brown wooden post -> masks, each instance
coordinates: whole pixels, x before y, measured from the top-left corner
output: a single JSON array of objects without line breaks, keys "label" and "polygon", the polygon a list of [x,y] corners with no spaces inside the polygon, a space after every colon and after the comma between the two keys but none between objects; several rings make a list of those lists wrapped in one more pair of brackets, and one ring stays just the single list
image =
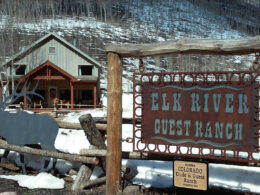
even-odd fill
[{"label": "brown wooden post", "polygon": [[71,98],[70,103],[72,104],[71,106],[72,110],[74,107],[74,86],[72,82],[70,82],[70,84],[71,90],[70,88],[71,92]]},{"label": "brown wooden post", "polygon": [[[79,102],[79,87],[78,86],[76,87],[75,85],[76,93],[76,99],[75,97],[76,101],[76,104],[81,104]],[[80,105],[78,106],[80,109]]]},{"label": "brown wooden post", "polygon": [[121,188],[121,160],[122,156],[121,151],[122,118],[122,66],[120,58],[117,54],[113,53],[108,53],[108,105],[107,116],[108,114],[107,123],[108,127],[107,136],[107,147],[106,176],[107,180],[106,181],[106,195],[113,195],[117,193]]},{"label": "brown wooden post", "polygon": [[[27,108],[27,100],[26,95],[24,95],[24,108]],[[25,92],[24,93],[26,94],[27,89],[27,85],[25,88]]]},{"label": "brown wooden post", "polygon": [[96,108],[97,102],[97,88],[95,84],[94,87],[94,91],[93,89],[94,97],[94,108]]}]

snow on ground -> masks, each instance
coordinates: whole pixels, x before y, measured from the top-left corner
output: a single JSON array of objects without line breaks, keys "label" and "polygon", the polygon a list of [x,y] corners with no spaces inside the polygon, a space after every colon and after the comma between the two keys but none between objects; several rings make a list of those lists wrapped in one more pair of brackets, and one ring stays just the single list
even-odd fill
[{"label": "snow on ground", "polygon": [[64,121],[71,123],[78,123],[79,121],[79,117],[82,115],[87,114],[91,114],[93,118],[94,116],[97,117],[107,117],[107,109],[105,108],[99,109],[99,108],[97,109],[90,110],[86,110],[79,112],[72,112],[67,114],[63,120]]},{"label": "snow on ground", "polygon": [[209,166],[209,186],[219,187],[223,187],[229,189],[241,191],[246,192],[256,193],[260,193],[260,168],[258,167],[238,166],[232,165],[218,164],[214,164],[210,163]]},{"label": "snow on ground", "polygon": [[[259,187],[260,185],[260,168],[256,167],[239,166],[219,164],[209,163],[209,187],[221,187],[245,192],[260,193]],[[132,179],[133,183],[143,185],[146,187],[153,187],[164,188],[173,186],[173,163],[171,162],[160,161],[128,160],[122,160],[122,165],[136,167],[137,175]],[[123,96],[123,116],[132,116],[132,107],[133,109],[132,101],[133,95],[124,93]],[[122,129],[122,138],[125,139],[133,136],[133,126],[130,124],[123,124]],[[64,119],[64,121],[70,121],[77,122],[77,118],[83,113],[85,113],[89,111],[84,111],[81,113],[67,115]],[[134,146],[130,143],[122,142],[122,147],[123,151],[132,151]],[[100,116],[101,109],[91,110],[92,117]],[[73,115],[73,119],[69,119],[71,115]],[[241,153],[242,157],[245,154]],[[105,112],[107,110],[102,110]]]},{"label": "snow on ground", "polygon": [[132,183],[142,185],[146,187],[165,188],[172,187],[173,185],[173,166],[172,162],[161,161],[149,160],[124,160],[126,159],[122,160],[122,166],[126,165],[128,167],[137,167],[137,175],[133,178]]},{"label": "snow on ground", "polygon": [[[218,164],[209,163],[209,187],[220,187],[237,190],[245,192],[260,193],[259,187],[260,185],[260,168],[256,167],[238,166]],[[165,188],[173,186],[173,163],[171,162],[146,160],[127,160],[122,160],[122,165],[130,166],[136,173],[134,172],[135,177],[133,178],[132,182],[136,184],[143,185],[146,187],[150,187]],[[61,151],[73,154],[79,153],[80,149],[90,147],[90,145],[82,130],[59,129],[59,132],[55,142],[55,147]],[[30,155],[25,155],[25,161],[26,165],[38,170],[47,171],[51,169],[52,159],[50,165],[44,170],[43,168],[44,162],[44,158]],[[44,188],[44,181],[48,180],[47,172],[33,179],[33,181],[37,180],[39,182],[31,182],[27,177],[29,176],[22,176],[14,177],[15,180],[20,180],[19,185],[25,186],[24,182],[20,181],[28,181],[29,184],[39,183],[38,186],[32,186],[35,188]],[[58,170],[64,173],[68,172],[71,168],[80,168],[80,163],[73,163],[63,160],[58,160],[57,166]],[[122,128],[122,135],[123,139],[133,136],[133,126],[130,124],[124,124]],[[122,147],[123,151],[132,151],[133,147],[131,143],[122,142]],[[99,177],[102,173],[101,167],[96,167],[91,178],[92,179]],[[19,165],[19,155],[13,151],[9,156],[9,159],[14,159],[11,161],[16,161]],[[83,111],[80,113],[70,113],[67,117],[68,119],[71,115],[74,119],[71,122],[76,122],[76,116],[80,116],[81,114],[85,114],[89,111]],[[100,116],[102,110],[100,109],[91,110],[92,117]],[[61,181],[55,180],[50,183],[61,186]],[[48,184],[46,187],[53,187]],[[107,110],[103,110],[104,115]],[[7,178],[11,179],[13,177],[9,176]]]},{"label": "snow on ground", "polygon": [[[246,192],[256,193],[260,193],[260,168],[256,167],[240,166],[209,163],[209,187],[219,187]],[[135,184],[143,185],[146,187],[150,187],[165,188],[173,186],[173,163],[171,162],[146,160],[128,160],[124,159],[121,164],[132,168],[134,177],[132,181]],[[78,154],[81,149],[91,147],[85,135],[83,130],[73,130],[60,128],[55,143],[56,149],[63,152],[74,154]],[[53,164],[53,159],[50,159],[50,162],[47,168],[44,168],[44,162],[46,158],[30,155],[25,155],[25,163],[27,167],[42,171],[47,171],[51,169]],[[94,117],[106,117],[107,113],[107,108],[97,109],[86,110],[79,112],[73,112],[68,114],[64,117],[64,121],[69,122],[78,122],[78,119],[81,115],[89,113]],[[123,117],[128,118],[132,118],[133,100],[133,94],[129,93],[123,93]],[[23,181],[28,181],[29,184],[39,183],[38,186],[32,186],[35,187],[44,188],[44,182],[50,177],[47,173],[43,173],[36,176],[33,180],[39,179],[39,182],[29,182],[31,181],[28,176],[19,176],[12,178],[20,182],[19,185],[25,185]],[[75,163],[63,160],[58,160],[56,167],[61,173],[65,174],[71,169],[77,169],[80,167],[80,163]],[[133,137],[133,128],[132,124],[123,124],[122,129],[122,138]],[[11,152],[8,156],[11,162],[15,162],[19,165],[21,165],[20,161],[19,154],[15,152]],[[133,151],[133,145],[130,143],[122,142],[122,147],[123,151]],[[103,173],[100,167],[96,167],[90,179],[94,179],[98,177]],[[63,186],[62,181],[58,180],[50,182],[54,185]],[[106,103],[107,99],[106,94],[103,98],[103,104],[107,105]],[[9,176],[5,177],[10,179],[13,177]],[[53,187],[48,184],[46,187]],[[3,155],[3,150],[0,151]]]},{"label": "snow on ground", "polygon": [[[245,192],[260,193],[259,187],[260,185],[260,168],[256,167],[240,166],[219,164],[209,163],[209,187],[219,187],[241,191]],[[134,184],[138,184],[143,185],[146,187],[150,187],[165,188],[173,186],[173,164],[172,162],[145,160],[127,160],[122,160],[122,165],[128,165],[126,166],[136,167],[137,174],[132,180]],[[133,126],[130,124],[123,124],[122,129],[122,138],[132,137],[133,133]],[[123,151],[132,151],[133,147],[131,143],[123,142],[122,147]],[[94,179],[103,172],[98,167],[90,179]],[[63,148],[72,148],[66,152],[74,153],[73,147],[79,148],[76,143],[71,147],[65,146],[68,145],[64,143]],[[66,136],[70,136],[66,139],[74,139],[75,133],[72,132]],[[95,115],[94,109],[92,110],[93,118]],[[88,142],[86,138],[85,142]],[[59,146],[62,147],[62,144]]]},{"label": "snow on ground", "polygon": [[[65,116],[63,120],[64,122],[77,123],[79,122],[79,117],[82,115],[87,114],[91,114],[93,118],[94,117],[107,117],[107,95],[103,95],[103,102],[104,108],[100,108],[92,110],[87,110],[80,112],[73,112],[69,113]],[[133,111],[133,103],[132,105],[133,99],[133,94],[129,93],[130,94],[123,93],[122,99],[123,109],[123,118],[133,118],[133,114],[132,109]]]},{"label": "snow on ground", "polygon": [[[80,149],[86,148],[88,149],[90,145],[87,139],[83,130],[79,130],[75,131],[75,130],[64,129],[60,128],[56,139],[55,142],[55,147],[56,149],[65,153],[78,154],[80,153]],[[67,144],[64,144],[65,143]],[[74,147],[71,147],[72,146]]]},{"label": "snow on ground", "polygon": [[62,179],[57,178],[50,174],[43,172],[35,176],[21,175],[2,175],[0,176],[1,178],[10,179],[17,181],[20,186],[29,188],[30,189],[34,189],[38,188],[45,189],[63,189],[64,187],[65,181]]}]

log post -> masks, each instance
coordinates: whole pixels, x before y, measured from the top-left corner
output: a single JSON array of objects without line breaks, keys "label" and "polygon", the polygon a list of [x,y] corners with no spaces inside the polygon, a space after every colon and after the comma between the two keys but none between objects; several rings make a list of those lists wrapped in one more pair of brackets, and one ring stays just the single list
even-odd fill
[{"label": "log post", "polygon": [[[92,114],[87,114],[79,117],[79,120],[81,125],[85,132],[87,136],[87,138],[91,145],[95,146],[98,149],[106,149],[106,146],[103,139],[102,135],[98,129],[97,129],[94,121],[91,115]],[[101,159],[101,166],[106,172],[106,159],[107,158],[103,157]]]},{"label": "log post", "polygon": [[84,185],[90,178],[93,171],[93,168],[94,167],[90,168],[87,166],[83,164],[80,168],[80,169],[74,182],[71,189],[72,190],[76,191],[77,190],[83,190],[84,186]]},{"label": "log post", "polygon": [[5,143],[1,140],[0,141],[0,148],[3,149],[15,151],[20,153],[24,153],[34,155],[48,157],[56,158],[59,159],[63,159],[71,161],[79,162],[87,164],[91,164],[96,165],[100,162],[99,161],[97,158],[93,157],[85,157],[77,155],[67,154],[58,152],[54,152],[45,150],[31,148],[16,146],[17,145],[12,145]]},{"label": "log post", "polygon": [[93,92],[94,94],[93,93],[94,97],[93,95],[94,98],[94,108],[96,108],[97,104],[97,87],[95,83]]},{"label": "log post", "polygon": [[70,86],[71,90],[70,88],[71,92],[71,98],[70,102],[71,104],[71,108],[74,109],[74,86],[72,82],[70,82]]},{"label": "log post", "polygon": [[120,58],[117,54],[109,52],[107,58],[108,56],[108,103],[107,116],[108,114],[107,125],[108,128],[107,133],[107,156],[106,167],[107,165],[106,174],[106,195],[112,195],[116,194],[121,187],[121,160],[122,156],[121,151],[122,151],[121,147],[122,147],[121,143],[122,125],[122,66]]},{"label": "log post", "polygon": [[[27,100],[26,95],[24,95],[24,108],[27,108]],[[25,88],[25,92],[24,93],[26,94],[27,89],[27,85]]]},{"label": "log post", "polygon": [[[54,118],[57,119],[56,121],[58,124],[60,128],[71,129],[83,129],[81,125],[79,124],[81,123],[72,123],[61,121],[60,122],[58,118]],[[103,134],[105,134],[107,130],[107,125],[105,124],[96,124],[96,128]]]},{"label": "log post", "polygon": [[148,44],[135,44],[113,45],[109,45],[104,48],[107,53],[115,52],[122,57],[137,57],[135,58],[148,57],[169,54],[180,53],[184,54],[195,53],[201,54],[224,55],[243,55],[252,53],[256,53],[260,52],[260,34],[258,36],[240,39],[221,40],[211,39],[200,39],[188,38],[180,40],[168,40],[164,42],[160,42]]},{"label": "log post", "polygon": [[106,182],[106,177],[104,176],[105,177],[98,178],[94,180],[89,180],[83,184],[83,188],[87,188],[92,186],[95,185],[101,184]]}]

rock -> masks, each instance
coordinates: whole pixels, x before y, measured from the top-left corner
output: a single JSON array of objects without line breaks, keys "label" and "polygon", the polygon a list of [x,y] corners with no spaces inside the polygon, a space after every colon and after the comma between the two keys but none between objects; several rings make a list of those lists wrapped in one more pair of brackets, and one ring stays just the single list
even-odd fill
[{"label": "rock", "polygon": [[140,187],[136,185],[130,185],[126,187],[123,192],[124,195],[140,195],[141,194],[140,191]]},{"label": "rock", "polygon": [[73,183],[74,181],[74,179],[73,178],[69,176],[66,176],[63,178],[65,182]]},{"label": "rock", "polygon": [[125,166],[126,166],[126,170],[123,176],[123,179],[129,181],[131,180],[138,174],[137,165],[133,163],[128,162]]},{"label": "rock", "polygon": [[11,163],[6,159],[3,160],[5,161],[0,162],[0,167],[13,171],[18,171],[21,169],[15,165],[16,164]]},{"label": "rock", "polygon": [[77,171],[73,169],[72,168],[69,172],[69,174],[70,176],[77,175]]}]

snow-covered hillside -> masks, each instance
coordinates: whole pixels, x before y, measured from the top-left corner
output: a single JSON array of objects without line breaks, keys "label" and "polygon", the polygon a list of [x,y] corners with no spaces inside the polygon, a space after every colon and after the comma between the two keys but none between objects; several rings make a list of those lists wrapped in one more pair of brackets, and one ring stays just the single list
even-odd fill
[{"label": "snow-covered hillside", "polygon": [[[106,58],[104,50],[105,45],[113,43],[119,44],[128,43],[148,43],[173,39],[180,39],[186,37],[225,39],[238,38],[248,36],[247,32],[234,28],[231,23],[233,18],[227,17],[227,14],[219,15],[211,10],[214,9],[212,2],[205,2],[206,6],[202,7],[200,1],[196,2],[191,0],[144,1],[134,0],[135,1],[122,0],[113,4],[113,10],[117,8],[121,15],[114,20],[113,18],[101,19],[94,14],[72,16],[64,15],[52,15],[52,17],[39,17],[34,19],[19,18],[16,16],[2,15],[9,12],[0,12],[0,39],[3,43],[0,47],[0,62],[22,49],[48,32],[54,32],[71,42],[74,37],[78,38],[78,47],[85,52],[105,64]],[[259,19],[257,14],[254,18],[248,15],[248,21],[258,29]],[[237,7],[232,8],[228,4],[223,9],[223,14],[227,8],[230,13]],[[241,15],[235,15],[236,20],[241,20]],[[217,5],[216,10],[223,5]],[[33,18],[33,16],[27,18]]]}]

